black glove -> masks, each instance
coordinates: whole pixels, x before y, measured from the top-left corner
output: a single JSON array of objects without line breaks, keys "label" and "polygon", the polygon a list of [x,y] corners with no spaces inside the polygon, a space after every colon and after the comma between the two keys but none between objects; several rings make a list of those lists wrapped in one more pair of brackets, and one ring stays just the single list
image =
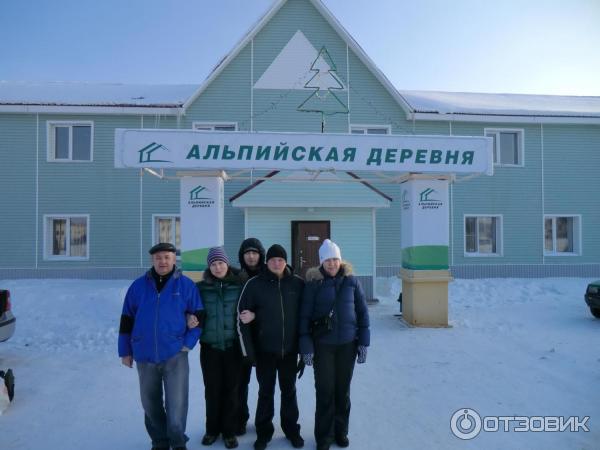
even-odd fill
[{"label": "black glove", "polygon": [[304,372],[305,366],[305,364],[301,356],[298,358],[297,369],[296,371],[298,375],[298,379],[300,379],[302,376]]},{"label": "black glove", "polygon": [[365,346],[359,345],[357,349],[357,362],[358,364],[362,364],[366,362],[367,356],[367,347]]},{"label": "black glove", "polygon": [[311,366],[313,365],[314,355],[313,353],[308,353],[310,354],[305,354],[301,355],[303,361],[307,366]]}]

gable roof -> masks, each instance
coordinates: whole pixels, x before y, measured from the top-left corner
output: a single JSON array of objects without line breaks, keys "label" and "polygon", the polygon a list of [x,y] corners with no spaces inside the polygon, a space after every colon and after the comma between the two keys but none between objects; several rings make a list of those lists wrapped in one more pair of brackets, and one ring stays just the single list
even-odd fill
[{"label": "gable roof", "polygon": [[389,207],[392,200],[391,198],[351,172],[321,172],[316,174],[305,172],[274,171],[265,176],[268,180],[263,179],[256,182],[234,195],[229,200],[234,207],[326,207],[330,208],[351,207],[361,207],[374,208]]},{"label": "gable roof", "polygon": [[[320,0],[305,0],[312,4],[327,22],[338,34],[341,38],[384,87],[406,113],[410,115],[411,109],[409,105],[384,74],[375,64],[361,47]],[[184,110],[188,108],[207,88],[221,73],[228,65],[265,26],[269,22],[288,0],[277,0],[273,5],[265,14],[246,34],[238,43],[231,52],[220,61],[197,91],[187,100],[183,106]]]}]

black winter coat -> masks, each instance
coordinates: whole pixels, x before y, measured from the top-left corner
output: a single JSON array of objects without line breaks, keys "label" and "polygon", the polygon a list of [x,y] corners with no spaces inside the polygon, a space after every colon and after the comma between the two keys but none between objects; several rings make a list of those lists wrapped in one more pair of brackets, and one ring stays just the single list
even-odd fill
[{"label": "black winter coat", "polygon": [[306,275],[307,282],[304,291],[300,315],[299,331],[300,335],[300,354],[314,354],[314,341],[311,331],[312,321],[328,315],[332,308],[334,310],[332,330],[317,338],[319,343],[338,345],[356,341],[358,345],[366,346],[370,345],[369,315],[365,295],[359,280],[352,275],[352,267],[347,263],[343,262],[336,276],[332,277],[327,274],[322,267],[309,269]]},{"label": "black winter coat", "polygon": [[243,288],[238,306],[238,313],[244,310],[249,310],[255,313],[255,320],[245,325],[238,320],[238,331],[243,354],[249,361],[254,362],[256,353],[270,353],[282,356],[298,352],[298,329],[299,311],[304,285],[304,281],[298,276],[293,274],[291,267],[286,266],[284,277],[280,279],[266,268],[257,276],[250,279]]}]

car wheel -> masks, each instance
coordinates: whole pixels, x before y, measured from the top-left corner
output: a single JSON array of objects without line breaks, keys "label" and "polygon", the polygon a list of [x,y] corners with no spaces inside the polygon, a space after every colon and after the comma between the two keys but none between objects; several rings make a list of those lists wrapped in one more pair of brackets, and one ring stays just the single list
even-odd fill
[{"label": "car wheel", "polygon": [[590,307],[590,310],[593,316],[597,318],[600,318],[600,308],[598,308]]}]

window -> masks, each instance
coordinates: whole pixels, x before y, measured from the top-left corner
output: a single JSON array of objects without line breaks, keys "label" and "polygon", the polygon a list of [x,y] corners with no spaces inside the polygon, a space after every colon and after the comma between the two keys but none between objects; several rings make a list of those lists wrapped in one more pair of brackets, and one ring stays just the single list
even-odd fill
[{"label": "window", "polygon": [[89,232],[89,216],[85,215],[53,215],[51,216],[44,216],[45,236],[45,259],[60,260],[87,260],[89,252],[88,240]]},{"label": "window", "polygon": [[485,129],[485,136],[493,138],[493,151],[494,163],[498,165],[519,166],[523,166],[523,130],[505,129]]},{"label": "window", "polygon": [[580,216],[544,216],[544,254],[549,256],[576,255],[580,254]]},{"label": "window", "polygon": [[237,123],[212,123],[193,122],[193,130],[208,131],[237,131]]},{"label": "window", "polygon": [[502,220],[501,216],[465,216],[465,226],[464,230],[465,242],[465,256],[502,256],[502,230],[501,228]]},{"label": "window", "polygon": [[156,244],[162,242],[172,243],[176,248],[176,254],[179,259],[181,251],[180,217],[177,215],[153,215],[153,243]]},{"label": "window", "polygon": [[93,122],[87,121],[83,122],[48,122],[48,161],[92,161],[93,139]]},{"label": "window", "polygon": [[350,129],[352,134],[391,134],[391,127],[387,125],[351,125]]}]

